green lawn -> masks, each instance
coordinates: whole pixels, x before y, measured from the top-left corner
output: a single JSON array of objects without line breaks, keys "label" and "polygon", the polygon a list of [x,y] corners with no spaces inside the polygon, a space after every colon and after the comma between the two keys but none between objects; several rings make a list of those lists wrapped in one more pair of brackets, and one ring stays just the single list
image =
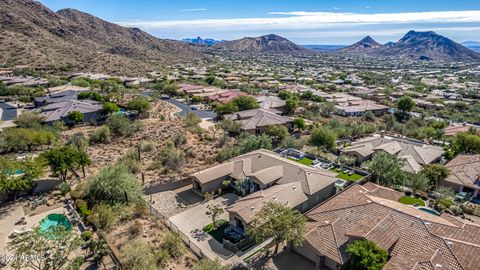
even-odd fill
[{"label": "green lawn", "polygon": [[337,168],[331,168],[330,171],[338,173],[337,178],[347,181],[357,181],[363,178],[363,176],[359,174],[355,173],[354,173],[351,175],[349,175],[342,172],[344,171],[338,171]]},{"label": "green lawn", "polygon": [[425,202],[423,200],[410,196],[404,196],[400,198],[399,201],[400,202],[407,205],[412,205],[416,203],[417,204],[420,206],[425,206]]},{"label": "green lawn", "polygon": [[229,225],[228,221],[222,219],[217,221],[216,223],[218,227],[215,230],[213,223],[207,225],[203,227],[203,231],[204,231],[210,235],[215,239],[221,243],[223,243],[224,235],[225,237],[224,230]]},{"label": "green lawn", "polygon": [[290,157],[287,158],[289,159],[305,165],[310,166],[313,164],[313,160],[310,159],[305,157],[305,158],[298,160],[294,158]]}]

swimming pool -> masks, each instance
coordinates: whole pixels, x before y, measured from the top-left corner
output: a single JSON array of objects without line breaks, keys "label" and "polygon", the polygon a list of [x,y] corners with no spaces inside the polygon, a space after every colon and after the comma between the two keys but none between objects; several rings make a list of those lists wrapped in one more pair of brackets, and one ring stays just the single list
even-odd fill
[{"label": "swimming pool", "polygon": [[53,231],[58,226],[63,226],[65,230],[69,231],[70,229],[71,231],[72,226],[68,219],[65,215],[61,214],[49,214],[48,216],[41,220],[40,225],[39,224],[40,231],[45,232]]},{"label": "swimming pool", "polygon": [[416,208],[424,212],[438,216],[439,216],[441,215],[437,212],[429,208],[421,207]]}]

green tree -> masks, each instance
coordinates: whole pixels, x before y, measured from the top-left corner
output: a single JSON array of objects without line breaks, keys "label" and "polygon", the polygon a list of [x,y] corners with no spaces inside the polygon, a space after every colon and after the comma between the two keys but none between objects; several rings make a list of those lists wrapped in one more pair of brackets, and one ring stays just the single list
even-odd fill
[{"label": "green tree", "polygon": [[374,243],[370,241],[366,240],[357,240],[352,243],[348,245],[346,250],[348,255],[350,255],[351,259],[350,265],[350,269],[361,270],[381,270],[386,263],[388,258],[388,253],[384,250],[379,247]]},{"label": "green tree", "polygon": [[420,173],[415,173],[417,174],[412,174],[407,176],[406,179],[406,185],[412,189],[413,195],[414,193],[415,195],[418,190],[422,191],[426,191],[428,189],[429,185],[429,180],[424,174]]},{"label": "green tree", "polygon": [[154,270],[158,269],[152,247],[148,244],[139,240],[135,240],[137,241],[130,242],[123,246],[120,253],[125,269],[138,270]]},{"label": "green tree", "polygon": [[[24,160],[16,160],[5,157],[0,157],[0,190],[6,192],[11,199],[15,202],[18,193],[22,191],[29,191],[33,187],[33,183],[35,179],[41,176],[44,172],[45,166],[41,159],[39,158],[36,159],[28,158]],[[22,172],[19,175],[18,172]]]},{"label": "green tree", "polygon": [[272,201],[264,204],[261,210],[257,213],[252,221],[247,228],[247,234],[253,238],[257,242],[262,242],[272,237],[275,244],[275,254],[277,253],[280,243],[287,242],[291,243],[295,246],[303,244],[306,227],[306,218],[301,213],[286,206],[282,203]]},{"label": "green tree", "polygon": [[242,124],[239,122],[231,120],[225,119],[226,120],[222,120],[219,124],[220,128],[224,130],[224,132],[234,134],[238,134],[240,133],[242,128]]},{"label": "green tree", "polygon": [[330,117],[335,111],[336,110],[335,105],[334,103],[326,101],[327,102],[324,102],[320,103],[320,114],[324,117]]},{"label": "green tree", "polygon": [[217,226],[216,222],[219,216],[224,213],[224,210],[222,206],[220,205],[207,205],[207,210],[206,215],[210,216],[215,227],[217,227]]},{"label": "green tree", "polygon": [[215,112],[219,115],[231,114],[232,113],[239,111],[239,109],[237,105],[232,101],[224,104],[216,102],[217,103],[212,104],[212,108],[213,107]]},{"label": "green tree", "polygon": [[461,152],[468,153],[480,153],[480,136],[467,133],[468,132],[461,132],[459,133],[458,133],[453,143],[453,147],[457,153]]},{"label": "green tree", "polygon": [[366,170],[372,174],[372,178],[378,183],[381,183],[387,185],[400,184],[404,184],[406,176],[403,170],[403,161],[394,156],[384,152],[380,152],[375,154],[371,160],[363,164]]},{"label": "green tree", "polygon": [[337,136],[336,136],[335,132],[328,128],[322,127],[318,128],[317,128],[312,131],[310,136],[309,143],[313,146],[317,147],[318,154],[320,154],[321,147],[329,151],[334,149],[336,145]]},{"label": "green tree", "polygon": [[266,134],[274,139],[272,140],[277,142],[282,140],[288,136],[289,136],[289,134],[288,130],[285,126],[281,125],[271,125],[266,128],[265,133]]},{"label": "green tree", "polygon": [[285,107],[285,112],[289,115],[293,115],[299,106],[300,103],[297,97],[293,97],[295,98],[290,98],[286,100]]},{"label": "green tree", "polygon": [[234,99],[233,102],[238,108],[238,110],[242,111],[247,110],[259,108],[259,105],[255,98],[250,96],[241,96]]},{"label": "green tree", "polygon": [[92,91],[88,91],[86,92],[82,92],[77,95],[77,99],[82,100],[87,99],[96,101],[101,102],[105,101],[107,99],[99,93],[97,92]]},{"label": "green tree", "polygon": [[272,149],[272,139],[268,135],[264,134],[256,136],[251,134],[247,134],[242,136],[241,136],[239,140],[239,145],[241,153],[245,153],[259,149],[265,149],[269,150]]},{"label": "green tree", "polygon": [[125,166],[117,165],[112,165],[114,166],[105,167],[88,181],[85,191],[86,198],[93,202],[106,202],[112,205],[118,203],[124,203],[128,198],[128,202],[136,202],[142,199],[143,194],[141,185],[134,176]]},{"label": "green tree", "polygon": [[31,112],[25,111],[27,112],[24,112],[15,118],[14,123],[18,125],[18,127],[23,128],[33,128],[37,129],[41,126],[45,119],[45,117],[39,113]]},{"label": "green tree", "polygon": [[403,116],[405,116],[407,112],[409,112],[414,108],[415,104],[414,100],[411,97],[407,96],[403,96],[399,98],[397,102],[397,108],[401,111]]},{"label": "green tree", "polygon": [[280,148],[286,149],[291,148],[295,149],[300,150],[304,147],[304,140],[300,139],[297,139],[291,136],[287,136],[287,137],[283,139],[279,145]]},{"label": "green tree", "polygon": [[421,174],[425,175],[429,181],[431,187],[437,187],[439,183],[445,179],[449,176],[450,172],[444,165],[438,164],[428,164],[423,167]]},{"label": "green tree", "polygon": [[108,126],[102,126],[100,127],[95,129],[91,134],[89,138],[90,143],[101,143],[105,144],[110,142],[111,140],[111,134],[110,130]]},{"label": "green tree", "polygon": [[66,181],[68,170],[76,174],[75,169],[79,166],[83,167],[91,164],[91,162],[86,152],[79,151],[75,148],[70,146],[59,146],[51,149],[43,153],[42,156],[48,163],[53,173],[57,174],[62,181]]},{"label": "green tree", "polygon": [[115,113],[113,112],[118,112],[120,109],[117,104],[116,104],[112,102],[105,102],[103,105],[103,110],[106,114]]},{"label": "green tree", "polygon": [[209,85],[213,85],[213,83],[214,83],[216,79],[214,75],[209,75],[205,80],[205,82]]},{"label": "green tree", "polygon": [[72,252],[78,249],[82,243],[81,237],[73,233],[73,230],[66,230],[61,226],[56,226],[54,230],[42,231],[38,227],[31,231],[28,231],[17,237],[13,241],[9,242],[7,248],[14,255],[12,264],[15,269],[32,269],[39,270],[43,269],[56,270],[63,269],[66,264],[70,262]]},{"label": "green tree", "polygon": [[306,124],[304,119],[300,117],[296,117],[293,122],[294,127],[295,127],[300,130],[304,130],[306,128]]},{"label": "green tree", "polygon": [[127,106],[129,110],[133,110],[138,112],[140,114],[147,112],[151,107],[150,103],[146,98],[139,96],[137,97],[136,97],[129,102]]},{"label": "green tree", "polygon": [[122,115],[112,114],[107,119],[105,125],[109,127],[111,134],[116,137],[126,136],[130,136],[134,134],[134,133],[138,128],[133,122],[129,120],[126,116]]},{"label": "green tree", "polygon": [[52,131],[48,131],[43,129],[17,128],[10,128],[4,129],[1,136],[3,140],[5,149],[6,151],[13,150],[24,150],[31,151],[35,148],[44,145],[49,145],[53,143],[56,139],[56,135]]},{"label": "green tree", "polygon": [[81,122],[84,118],[84,114],[82,112],[76,111],[69,111],[67,115],[67,119],[71,121],[74,125]]}]

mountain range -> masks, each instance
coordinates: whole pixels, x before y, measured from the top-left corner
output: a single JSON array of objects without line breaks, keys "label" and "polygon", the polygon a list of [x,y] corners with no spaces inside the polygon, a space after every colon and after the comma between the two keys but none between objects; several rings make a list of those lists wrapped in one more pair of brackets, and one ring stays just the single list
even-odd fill
[{"label": "mountain range", "polygon": [[135,72],[140,73],[151,69],[161,63],[170,63],[178,61],[186,61],[203,57],[202,52],[194,45],[178,41],[159,39],[137,28],[128,28],[107,22],[91,15],[72,9],[64,9],[54,12],[37,1],[25,0],[0,0],[0,51],[0,63],[12,65],[51,66],[60,67],[74,67],[79,70],[85,70],[109,73],[128,74]]},{"label": "mountain range", "polygon": [[225,40],[217,40],[209,38],[203,39],[199,36],[196,38],[186,38],[181,40],[182,42],[198,44],[209,45],[213,45],[221,42],[225,42]]},{"label": "mountain range", "polygon": [[212,46],[212,48],[231,51],[237,52],[250,53],[284,54],[297,55],[306,55],[313,54],[313,51],[298,45],[292,42],[287,39],[277,35],[271,34],[257,37],[246,37],[241,39],[229,41],[218,43]]},{"label": "mountain range", "polygon": [[451,40],[432,31],[424,32],[417,32],[412,30],[407,33],[397,42],[392,42],[382,45],[377,42],[368,36],[360,41],[350,46],[336,50],[337,53],[374,56],[394,57],[404,59],[428,60],[439,61],[463,61],[467,62],[472,61],[480,61],[480,54],[477,53]]}]

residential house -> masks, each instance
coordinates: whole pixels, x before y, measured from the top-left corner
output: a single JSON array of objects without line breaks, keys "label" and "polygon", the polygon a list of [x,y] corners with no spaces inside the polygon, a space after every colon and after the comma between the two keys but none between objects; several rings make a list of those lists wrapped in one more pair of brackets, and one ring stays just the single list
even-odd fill
[{"label": "residential house", "polygon": [[269,110],[272,109],[276,110],[283,111],[284,108],[286,104],[285,100],[283,100],[276,96],[260,96],[256,98],[256,99],[259,104],[261,109]]},{"label": "residential house", "polygon": [[279,202],[304,212],[333,195],[336,191],[335,184],[336,174],[324,169],[318,169],[284,158],[273,152],[261,149],[233,158],[226,162],[196,173],[191,176],[194,192],[201,194],[208,192],[214,192],[221,188],[225,187],[225,181],[229,181],[241,186],[245,197],[241,198],[228,209],[231,225],[243,231],[246,226],[261,209],[264,203],[271,201]]},{"label": "residential house", "polygon": [[35,107],[39,107],[64,101],[73,100],[77,100],[78,94],[82,91],[74,90],[68,90],[60,92],[59,92],[47,95],[48,96],[34,98],[34,101]]},{"label": "residential house", "polygon": [[247,94],[237,89],[231,89],[229,90],[222,90],[211,95],[206,96],[205,98],[211,101],[215,102],[226,103],[235,99],[241,96],[246,96]]},{"label": "residential house", "polygon": [[388,137],[379,135],[374,135],[355,142],[350,146],[342,150],[342,153],[356,158],[357,163],[361,163],[370,159],[375,153],[384,152],[396,156],[404,161],[404,170],[411,173],[416,173],[421,171],[423,165],[439,162],[443,155],[444,151],[441,147],[426,144],[410,140],[392,137]]},{"label": "residential house", "polygon": [[461,154],[456,157],[447,163],[445,166],[450,172],[449,176],[439,184],[450,187],[459,192],[469,192],[473,194],[473,198],[477,198],[480,188],[480,155],[471,155]]},{"label": "residential house", "polygon": [[312,261],[316,265],[316,269],[340,269],[349,263],[350,256],[347,252],[347,246],[357,240],[369,240],[388,252],[388,260],[382,269],[387,270],[416,270],[421,269],[444,270],[448,269],[467,270],[478,269],[480,262],[480,230],[480,226],[466,220],[459,219],[448,214],[435,215],[397,201],[404,194],[402,193],[370,183],[363,185],[355,184],[305,214],[308,218],[306,240],[303,246],[291,248],[297,253]]},{"label": "residential house", "polygon": [[267,127],[274,125],[283,125],[289,129],[293,128],[293,117],[281,116],[280,114],[281,112],[276,110],[254,109],[249,110],[241,111],[231,114],[223,115],[224,119],[236,121],[240,122],[242,125],[242,129],[245,131],[256,134],[260,134],[264,132]]},{"label": "residential house", "polygon": [[98,102],[89,100],[84,100],[80,101],[76,100],[65,100],[50,104],[49,104],[40,108],[40,114],[44,116],[45,118],[44,122],[48,124],[58,121],[65,121],[68,125],[68,121],[67,117],[69,112],[76,111],[83,113],[84,117],[82,121],[86,123],[95,122],[101,117],[103,108],[102,104]]},{"label": "residential house", "polygon": [[466,124],[462,124],[458,125],[453,124],[448,126],[444,129],[444,135],[447,136],[456,136],[458,133],[463,132],[467,132],[471,129],[478,130],[476,131],[480,130],[480,127],[473,125]]},{"label": "residential house", "polygon": [[344,116],[361,116],[369,111],[373,113],[378,116],[382,115],[386,113],[389,108],[376,102],[370,100],[366,100],[359,97],[343,93],[338,93],[328,94],[324,93],[319,95],[328,101],[336,104],[337,114]]}]

